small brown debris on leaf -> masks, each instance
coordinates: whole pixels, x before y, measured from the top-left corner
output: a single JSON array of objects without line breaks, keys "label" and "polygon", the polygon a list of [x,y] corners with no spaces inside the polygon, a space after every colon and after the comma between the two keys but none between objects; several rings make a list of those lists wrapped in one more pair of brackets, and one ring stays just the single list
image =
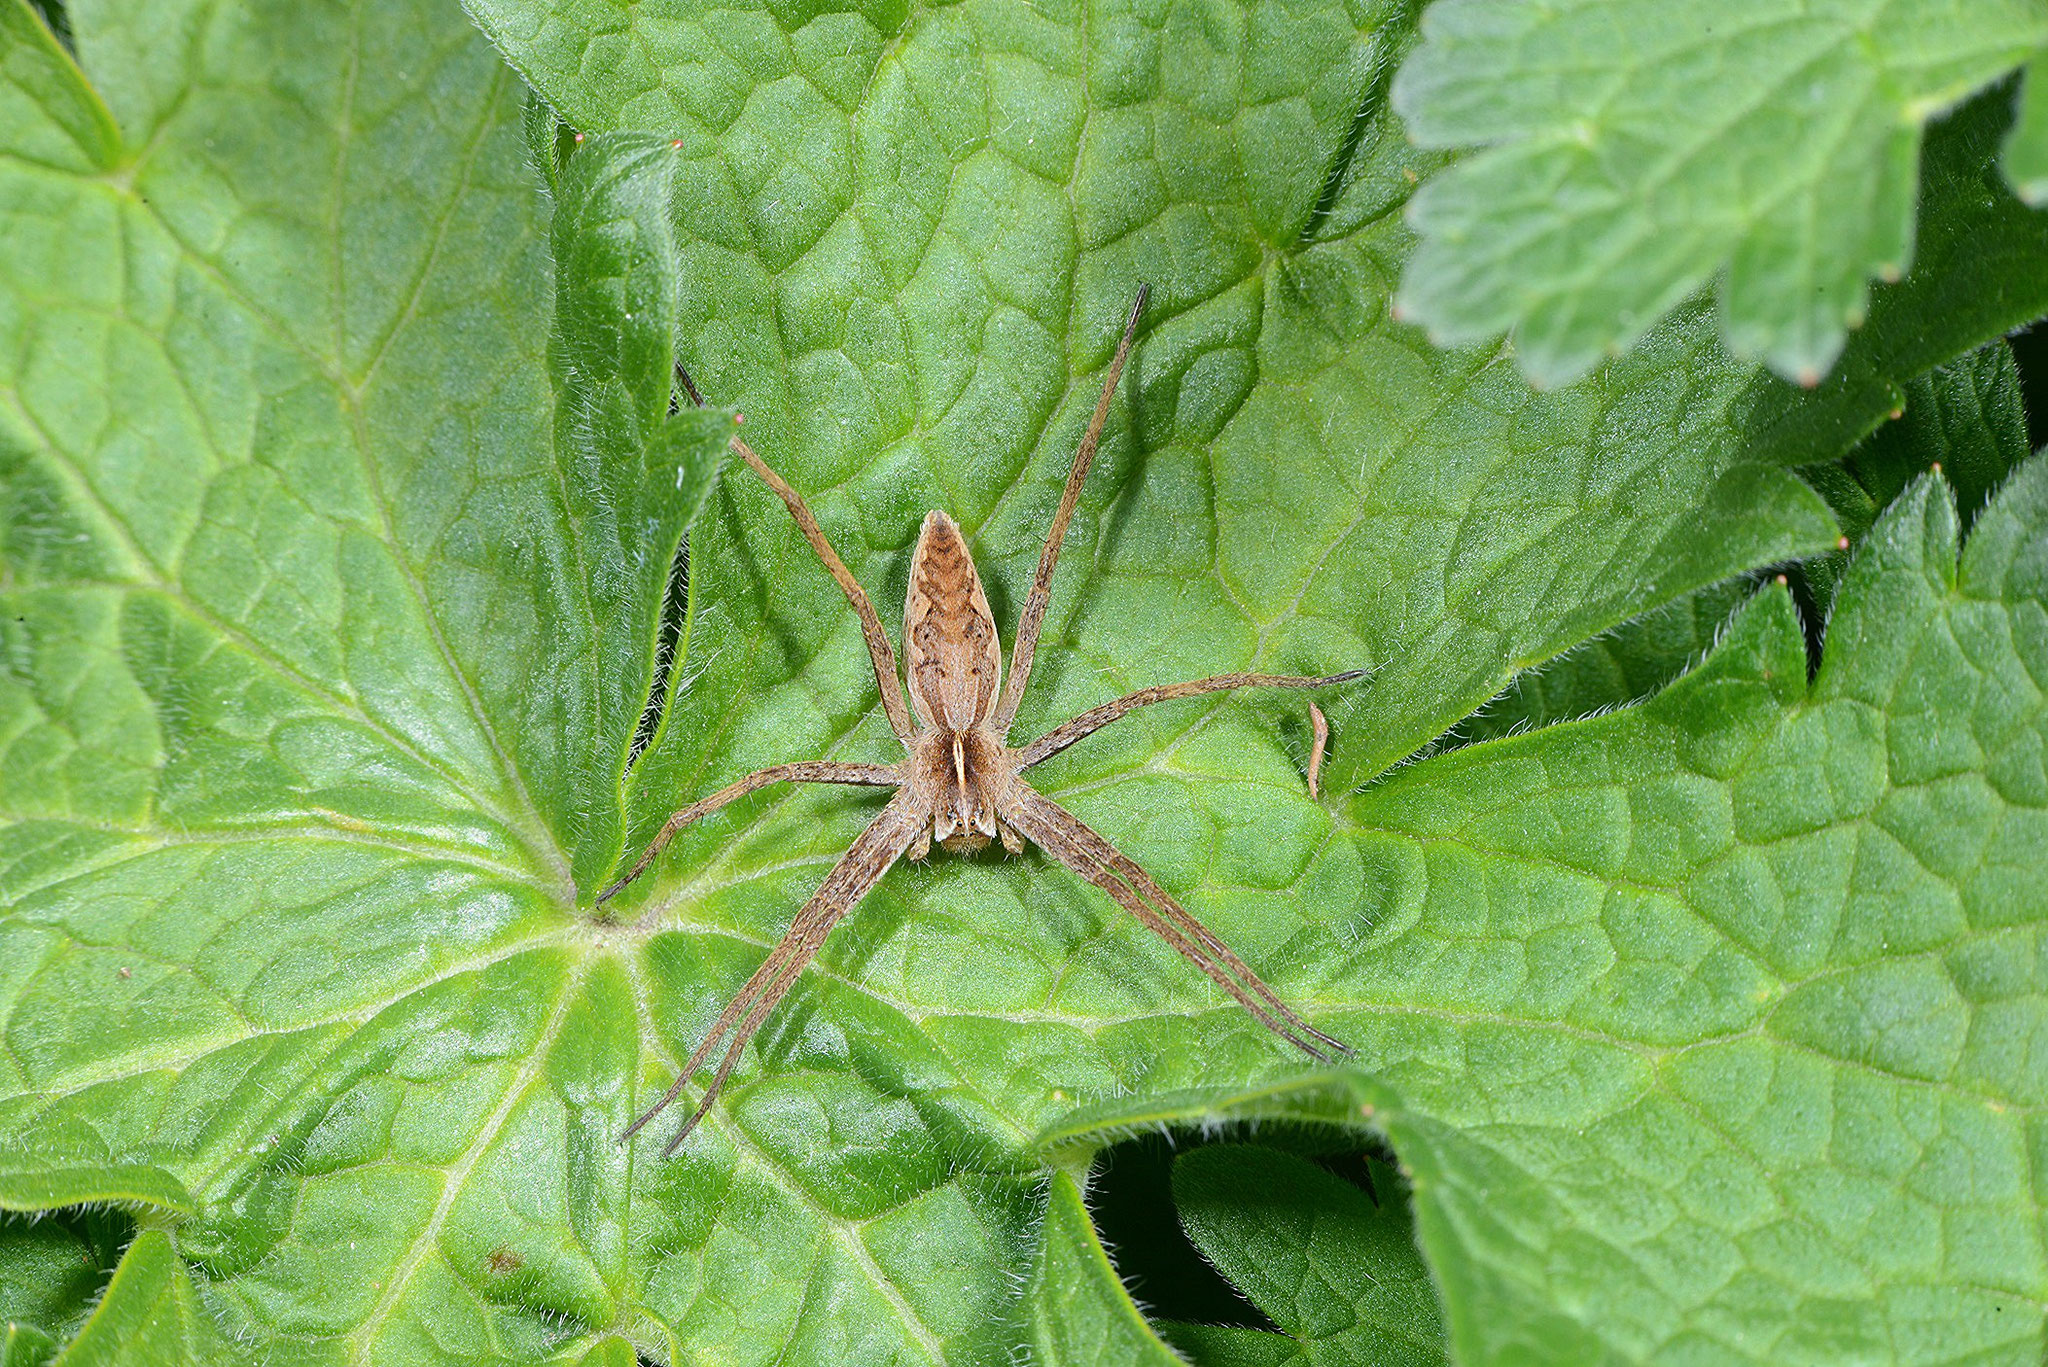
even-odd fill
[{"label": "small brown debris on leaf", "polygon": [[1313,727],[1313,741],[1307,769],[1307,785],[1311,799],[1319,798],[1319,770],[1327,748],[1329,729],[1326,717],[1319,707],[1312,700],[1308,705]]}]

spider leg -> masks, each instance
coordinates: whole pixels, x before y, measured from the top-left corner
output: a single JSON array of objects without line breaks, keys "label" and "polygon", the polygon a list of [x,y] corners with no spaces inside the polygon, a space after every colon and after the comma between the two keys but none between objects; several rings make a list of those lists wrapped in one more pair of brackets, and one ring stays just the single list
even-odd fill
[{"label": "spider leg", "polygon": [[[663,1156],[672,1154],[704,1118],[722,1090],[741,1055],[745,1045],[758,1030],[766,1016],[786,993],[790,985],[808,962],[824,937],[824,932],[814,931],[815,939],[807,953],[792,957],[777,974],[776,981],[761,991],[745,1019],[734,1028],[718,1068],[698,1105],[664,1147]],[[676,1095],[690,1071],[686,1069],[660,1105],[665,1105]],[[651,1112],[635,1124],[635,1128],[651,1116]]]},{"label": "spider leg", "polygon": [[835,925],[867,894],[931,820],[909,793],[899,793],[853,843],[792,921],[783,938],[727,1006],[682,1067],[672,1087],[619,1136],[624,1143],[675,1100],[687,1081],[723,1040],[727,1051],[703,1100],[664,1152],[671,1152],[700,1121],[723,1086],[747,1041],[813,958]]},{"label": "spider leg", "polygon": [[1365,676],[1366,670],[1355,670],[1328,676],[1315,677],[1233,673],[1178,684],[1150,686],[1081,713],[1018,750],[1018,769],[1033,766],[1144,705],[1242,687],[1316,688],[1349,681]]},{"label": "spider leg", "polygon": [[629,871],[597,895],[594,905],[600,906],[639,876],[679,831],[742,796],[778,781],[823,783],[865,786],[897,786],[904,779],[894,766],[816,761],[784,764],[757,771],[674,813]]},{"label": "spider leg", "polygon": [[1312,1056],[1327,1061],[1352,1053],[1348,1045],[1310,1026],[1225,945],[1169,895],[1135,863],[1070,812],[1016,779],[1000,815],[1029,839],[1103,891],[1214,980],[1266,1028]]},{"label": "spider leg", "polygon": [[1091,421],[1079,445],[1045,541],[1012,648],[1011,671],[989,725],[997,737],[1006,734],[1024,692],[1049,599],[1051,581],[1067,527],[1098,446],[1116,388],[1133,343],[1137,323],[1149,294],[1149,285],[1140,284]]},{"label": "spider leg", "polygon": [[[806,540],[831,574],[857,614],[876,675],[882,705],[894,732],[907,746],[916,733],[905,703],[894,651],[873,604],[829,542],[804,499],[747,444],[735,434],[728,444],[762,478],[784,503]],[[675,369],[678,378],[695,406],[703,407],[704,399],[680,363]]]}]

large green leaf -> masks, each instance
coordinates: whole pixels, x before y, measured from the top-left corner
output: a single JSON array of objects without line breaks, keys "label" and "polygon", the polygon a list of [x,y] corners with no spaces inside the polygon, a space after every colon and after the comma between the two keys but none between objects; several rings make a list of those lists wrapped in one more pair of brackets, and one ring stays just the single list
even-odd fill
[{"label": "large green leaf", "polygon": [[[899,869],[833,938],[678,1158],[614,1144],[874,806],[860,794],[762,794],[679,841],[613,920],[592,917],[589,896],[673,805],[772,760],[889,755],[854,623],[772,498],[748,476],[720,483],[691,532],[689,597],[664,675],[657,646],[674,548],[709,489],[724,417],[667,414],[671,336],[715,403],[735,404],[887,608],[925,506],[959,516],[1009,619],[1135,280],[1158,291],[1057,591],[1025,730],[1136,684],[1245,666],[1378,669],[1336,714],[1338,790],[1407,756],[1531,664],[1700,585],[1833,542],[1822,503],[1756,445],[1800,403],[1723,354],[1692,315],[1583,387],[1535,395],[1493,351],[1433,353],[1385,307],[1409,241],[1393,215],[1410,160],[1379,102],[1401,24],[1339,5],[1091,12],[982,0],[931,12],[507,6],[480,12],[501,45],[587,136],[565,160],[490,48],[453,12],[403,4],[82,0],[71,11],[82,74],[7,0],[27,60],[0,64],[11,120],[0,129],[0,767],[0,1198],[22,1208],[118,1202],[144,1226],[75,1351],[170,1362],[214,1345],[301,1362],[674,1361],[984,1361],[1078,1326],[1042,1312],[1099,1261],[1072,1181],[1094,1143],[1076,1104],[1180,1114],[1189,1089],[1253,1096],[1295,1064],[1183,962],[1039,855]],[[1476,946],[1415,962],[1392,818],[1358,826],[1434,764],[1331,810],[1307,800],[1288,748],[1300,701],[1228,700],[1163,710],[1061,757],[1046,783],[1146,863],[1271,979],[1403,1081],[1397,1136],[1438,1191],[1476,1134],[1420,1084],[1392,1032],[1460,1029]],[[1426,1183],[1421,1208],[1456,1333],[1472,1319],[1464,1257]],[[1558,1209],[1572,1177],[1514,1150],[1530,1206]],[[1533,1095],[1550,1061],[1536,1048],[1470,1095]],[[1546,868],[1505,861],[1501,895],[1551,904]],[[1681,923],[1638,947],[1653,967],[1694,944]],[[1124,1334],[1142,1329],[1099,1276],[1089,1292]],[[1587,1314],[1585,1333],[1625,1347],[1625,1327]],[[661,724],[631,764],[650,694]],[[1540,1044],[1549,1016],[1500,1026]]]},{"label": "large green leaf", "polygon": [[1353,983],[1367,985],[1350,1036],[1407,1106],[1381,1113],[1414,1178],[1419,1229],[1445,1292],[1455,1349],[1464,1362],[1704,1358],[1777,1362],[2038,1362],[2048,1293],[2048,1220],[2036,1195],[2048,1070],[2048,888],[2039,853],[2048,825],[2048,462],[2034,460],[1979,517],[1960,564],[1947,486],[1922,477],[1875,527],[1841,585],[1821,673],[1808,685],[1801,627],[1782,588],[1753,599],[1708,662],[1643,708],[1450,754],[1352,798],[1357,854],[1372,871]]},{"label": "large green leaf", "polygon": [[[1234,660],[1378,666],[1353,708],[1339,779],[1366,775],[1408,754],[1532,662],[1690,587],[1828,538],[1802,493],[1744,455],[1790,400],[1759,398],[1754,373],[1723,358],[1697,325],[1667,330],[1655,351],[1581,391],[1535,396],[1488,352],[1434,354],[1386,317],[1385,284],[1408,247],[1388,191],[1354,164],[1357,113],[1383,114],[1381,61],[1407,38],[1398,6],[1249,7],[1216,24],[1113,7],[1092,16],[996,1],[921,13],[704,11],[683,3],[536,5],[484,0],[471,8],[513,60],[578,128],[650,127],[682,143],[679,215],[685,278],[683,357],[707,394],[745,409],[763,450],[815,496],[826,524],[892,597],[921,509],[945,505],[969,528],[999,609],[1016,604],[1130,292],[1149,279],[1155,299],[1132,379],[1140,427],[1120,406],[1076,539],[1078,560],[1099,542],[1087,595],[1062,585],[1027,729],[1104,697],[1133,653],[1151,659],[1147,678],[1213,672]],[[771,589],[811,625],[785,648],[806,659],[853,628],[770,500],[745,487],[734,492],[746,524],[792,558]],[[697,709],[650,755],[648,824],[709,775],[707,754],[722,745],[720,768],[787,757],[787,742],[755,752]],[[842,734],[862,691],[858,655],[836,649],[849,705],[803,704],[807,754]],[[727,649],[699,688],[758,696],[775,673]],[[715,583],[694,612],[743,613]],[[1106,648],[1097,622],[1121,625],[1133,650]],[[754,600],[771,591],[765,570],[745,586]]]},{"label": "large green leaf", "polygon": [[1783,376],[1815,384],[1835,362],[1847,331],[1864,320],[1870,277],[1898,278],[1914,258],[1913,206],[1923,122],[2048,45],[2048,13],[2034,0],[1741,0],[1680,6],[1657,0],[1569,0],[1533,6],[1512,0],[1444,0],[1427,11],[1424,42],[1398,79],[1395,98],[1417,140],[1430,147],[1479,147],[1415,198],[1410,214],[1425,241],[1403,276],[1401,307],[1445,340],[1465,343],[1513,328],[1519,364],[1549,383],[1581,376],[1607,354],[1632,344],[1681,300],[1717,279],[1723,332],[1737,353],[1764,358]]}]

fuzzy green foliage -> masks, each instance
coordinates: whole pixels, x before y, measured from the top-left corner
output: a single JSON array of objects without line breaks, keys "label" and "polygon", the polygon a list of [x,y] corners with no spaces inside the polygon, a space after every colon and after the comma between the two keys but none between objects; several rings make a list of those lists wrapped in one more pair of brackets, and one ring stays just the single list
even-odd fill
[{"label": "fuzzy green foliage", "polygon": [[1171,1326],[1174,1341],[1198,1363],[1295,1362],[1307,1367],[1433,1367],[1446,1361],[1434,1286],[1415,1246],[1403,1184],[1389,1165],[1370,1163],[1371,1195],[1299,1157],[1252,1146],[1213,1145],[1197,1149],[1174,1165],[1174,1198],[1189,1234],[1205,1256],[1274,1321],[1280,1333],[1187,1324]]},{"label": "fuzzy green foliage", "polygon": [[[1958,542],[1945,484],[1912,482],[1846,569],[1817,680],[1784,591],[1751,599],[1705,662],[1643,706],[1397,766],[1536,664],[1729,577],[1833,546],[1835,517],[1789,466],[1840,458],[1925,368],[1996,333],[1957,230],[1938,356],[1872,349],[1856,386],[1805,396],[1724,353],[1697,307],[1579,386],[1535,392],[1495,348],[1439,352],[1388,310],[1412,242],[1396,210],[1431,163],[1408,147],[1385,91],[1413,24],[1403,6],[1323,0],[1188,7],[975,0],[944,8],[476,2],[473,16],[391,0],[76,0],[76,64],[21,0],[3,0],[0,192],[0,1208],[122,1207],[138,1227],[108,1278],[6,1277],[9,1361],[754,1362],[1168,1361],[1088,1223],[1083,1179],[1097,1150],[1131,1129],[1303,1119],[1386,1135],[1412,1176],[1414,1228],[1459,1360],[2039,1361],[2048,1267],[2031,1177],[2041,1146],[2044,583],[2048,466],[2026,464]],[[899,868],[836,933],[679,1155],[616,1142],[875,807],[858,791],[763,792],[685,835],[607,919],[589,901],[677,804],[767,762],[892,757],[853,620],[770,493],[718,455],[735,408],[892,617],[922,510],[956,515],[1009,622],[1136,282],[1155,298],[1074,526],[1020,734],[1138,685],[1236,668],[1375,671],[1338,697],[1325,801],[1304,792],[1300,698],[1229,697],[1157,708],[1046,765],[1044,785],[1134,855],[1313,1019],[1359,1048],[1355,1072],[1311,1075],[1167,948],[1038,853]],[[714,409],[669,415],[670,355],[686,362]],[[499,54],[585,135],[564,138]],[[1227,1213],[1204,1236],[1243,1248],[1256,1231]],[[687,533],[688,601],[665,600]]]},{"label": "fuzzy green foliage", "polygon": [[[1410,214],[1425,243],[1408,264],[1401,304],[1441,339],[1465,343],[1513,328],[1520,365],[1552,384],[1582,375],[1607,354],[1633,344],[1677,303],[1714,281],[1724,335],[1736,353],[1763,358],[1784,377],[1817,384],[1866,315],[1870,278],[1898,279],[1914,258],[1914,203],[1924,122],[2048,46],[2048,12],[2031,0],[1752,0],[1674,6],[1659,0],[1441,0],[1424,18],[1426,41],[1402,71],[1395,99],[1418,141],[1433,148],[1478,148],[1416,197]],[[2031,111],[2014,140],[2013,182],[2031,198],[2038,139]]]}]

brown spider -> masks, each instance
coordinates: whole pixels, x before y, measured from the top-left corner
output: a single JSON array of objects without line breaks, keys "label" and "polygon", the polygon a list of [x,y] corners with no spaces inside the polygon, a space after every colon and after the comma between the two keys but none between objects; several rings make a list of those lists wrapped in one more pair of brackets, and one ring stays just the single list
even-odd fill
[{"label": "brown spider", "polygon": [[[896,787],[899,791],[836,864],[769,956],[720,1015],[666,1094],[619,1136],[626,1141],[669,1105],[722,1040],[727,1046],[708,1090],[664,1152],[672,1152],[700,1122],[726,1082],[744,1046],[814,956],[830,932],[901,856],[923,859],[934,839],[951,852],[977,851],[996,837],[1014,854],[1029,840],[1101,889],[1202,970],[1275,1034],[1322,1060],[1350,1050],[1305,1022],[1238,957],[1130,859],[1072,814],[1027,785],[1020,773],[1145,704],[1248,686],[1311,688],[1357,679],[1362,669],[1320,678],[1238,673],[1143,689],[1086,711],[1018,749],[1005,742],[1027,682],[1061,544],[1100,437],[1149,289],[1141,285],[1047,536],[1016,635],[1010,675],[1000,690],[1002,659],[993,616],[959,527],[944,511],[927,513],[912,557],[904,621],[909,711],[899,691],[896,659],[873,605],[829,543],[802,497],[737,436],[729,444],[779,496],[861,619],[885,714],[908,755],[895,765],[813,761],[777,765],[749,775],[675,813],[630,870],[596,898],[600,905],[638,877],[678,831],[748,793],[779,781]],[[694,402],[703,402],[685,374],[682,382]]]}]

